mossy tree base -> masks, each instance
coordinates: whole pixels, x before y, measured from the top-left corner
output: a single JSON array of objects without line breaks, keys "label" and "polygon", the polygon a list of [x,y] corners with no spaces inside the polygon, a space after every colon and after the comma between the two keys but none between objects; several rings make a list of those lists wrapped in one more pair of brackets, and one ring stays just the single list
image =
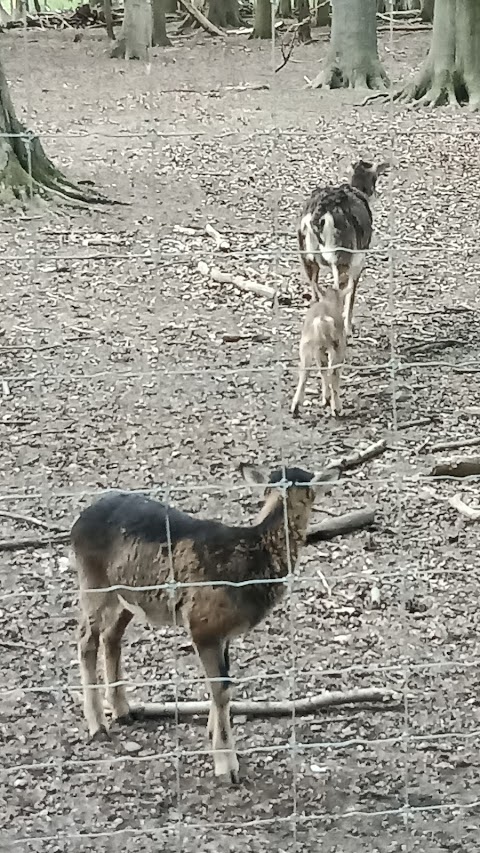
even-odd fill
[{"label": "mossy tree base", "polygon": [[379,60],[366,61],[355,67],[345,60],[345,64],[341,64],[337,61],[328,61],[326,66],[311,83],[311,88],[327,88],[331,89],[348,88],[360,88],[380,91],[384,90],[389,83],[388,78]]},{"label": "mossy tree base", "polygon": [[472,111],[480,111],[480,3],[476,0],[436,0],[432,38],[429,54],[412,81],[394,95],[394,100],[420,107],[467,106]]},{"label": "mossy tree base", "polygon": [[110,200],[97,192],[70,181],[58,170],[47,156],[39,139],[29,132],[23,124],[17,119],[10,96],[7,81],[0,64],[0,132],[8,136],[0,136],[0,202],[10,202],[16,199],[23,201],[35,195],[46,197],[55,197],[74,202],[86,204],[110,204]]},{"label": "mossy tree base", "polygon": [[469,110],[476,112],[480,110],[480,80],[474,85],[468,85],[461,75],[454,71],[444,70],[437,70],[428,62],[420,70],[416,77],[401,90],[395,93],[393,99],[399,103],[410,104],[416,107],[424,107],[467,106]]},{"label": "mossy tree base", "polygon": [[331,89],[348,88],[356,88],[384,90],[389,82],[378,55],[376,24],[376,0],[355,0],[355,4],[347,0],[333,0],[330,44],[324,67],[309,85],[314,89],[323,87]]}]

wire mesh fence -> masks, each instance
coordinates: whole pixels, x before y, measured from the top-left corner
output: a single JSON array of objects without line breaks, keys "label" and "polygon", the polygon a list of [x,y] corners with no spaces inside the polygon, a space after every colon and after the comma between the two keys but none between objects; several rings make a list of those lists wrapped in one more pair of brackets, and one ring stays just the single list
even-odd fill
[{"label": "wire mesh fence", "polygon": [[[249,73],[240,47],[201,45],[207,68],[198,69],[180,52],[168,86],[153,66],[129,68],[111,95],[113,70],[102,64],[95,90],[69,119],[43,118],[36,97],[53,71],[37,65],[48,44],[36,45],[25,28],[22,42],[27,121],[34,115],[44,142],[67,163],[92,162],[95,176],[113,179],[109,191],[133,202],[118,211],[14,213],[5,223],[6,241],[1,260],[4,339],[2,358],[1,617],[2,819],[0,849],[30,851],[256,850],[397,851],[474,850],[479,827],[477,645],[478,535],[464,508],[476,503],[478,475],[433,471],[450,451],[474,445],[480,409],[476,275],[478,260],[475,210],[478,205],[477,125],[471,117],[412,116],[391,105],[363,114],[347,93],[340,109],[328,96],[319,103],[282,83],[275,50],[252,55]],[[233,723],[243,779],[233,789],[215,780],[204,717],[181,716],[139,721],[127,729],[112,725],[112,742],[89,743],[82,713],[75,637],[77,584],[60,538],[84,506],[112,486],[145,492],[196,515],[238,524],[252,516],[260,496],[243,487],[236,469],[245,458],[272,466],[302,464],[314,470],[384,439],[387,445],[367,465],[349,468],[319,509],[328,518],[362,506],[376,507],[376,528],[307,547],[297,568],[287,571],[283,603],[258,628],[231,643],[235,703],[281,701],[292,710],[283,718],[234,712]],[[345,364],[346,416],[336,423],[321,412],[312,378],[303,419],[293,423],[288,410],[296,381],[298,340],[304,307],[293,224],[306,190],[341,173],[345,159],[362,146],[389,156],[394,164],[374,212],[375,241],[360,285],[359,328]],[[205,700],[204,678],[185,630],[131,628],[125,683],[132,704]],[[318,693],[361,690],[389,691],[394,701],[330,707],[304,717],[301,703]],[[208,281],[198,269],[199,261],[245,276],[275,289],[273,300]],[[75,79],[80,87],[93,72],[62,42],[66,89],[55,100],[68,109]],[[40,519],[36,548],[6,550],[16,535],[32,538]],[[386,46],[395,62],[406,48],[392,28]],[[209,221],[228,243],[219,249],[204,229]],[[167,589],[180,590],[173,560]],[[257,75],[270,89],[244,89]]]}]

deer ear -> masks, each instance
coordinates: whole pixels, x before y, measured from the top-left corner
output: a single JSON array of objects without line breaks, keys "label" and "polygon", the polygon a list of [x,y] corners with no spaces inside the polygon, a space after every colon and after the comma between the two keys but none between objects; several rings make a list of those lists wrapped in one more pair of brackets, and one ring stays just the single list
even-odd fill
[{"label": "deer ear", "polygon": [[376,167],[375,170],[377,176],[380,176],[384,174],[389,171],[390,167],[390,164],[386,162],[383,162]]},{"label": "deer ear", "polygon": [[241,475],[246,482],[251,485],[264,485],[266,486],[269,480],[269,471],[262,466],[258,466],[247,463],[241,463],[239,467]]}]

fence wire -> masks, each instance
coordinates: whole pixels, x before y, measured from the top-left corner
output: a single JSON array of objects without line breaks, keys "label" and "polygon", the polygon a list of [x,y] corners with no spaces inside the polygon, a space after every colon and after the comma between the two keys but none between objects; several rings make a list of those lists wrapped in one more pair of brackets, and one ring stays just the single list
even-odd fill
[{"label": "fence wire", "polygon": [[[361,851],[354,838],[352,848],[345,834],[352,819],[359,818],[372,827],[368,851],[392,850],[412,851],[420,849],[415,842],[416,818],[431,818],[440,830],[453,820],[460,820],[460,837],[464,812],[474,824],[480,804],[477,787],[455,797],[433,797],[429,791],[423,796],[416,783],[418,756],[414,749],[427,754],[425,762],[438,760],[429,750],[450,748],[453,741],[475,745],[479,738],[478,715],[472,712],[472,730],[458,730],[455,714],[441,731],[433,731],[427,715],[426,721],[412,703],[420,689],[411,685],[412,675],[439,680],[440,684],[464,671],[477,672],[480,658],[474,655],[457,661],[445,631],[434,660],[416,661],[410,646],[410,623],[405,619],[411,605],[412,584],[425,583],[429,577],[440,576],[453,584],[464,571],[451,552],[442,567],[429,568],[427,557],[411,559],[404,551],[408,501],[403,492],[406,482],[419,488],[433,482],[428,473],[408,472],[398,404],[399,378],[410,371],[446,370],[472,376],[480,371],[480,360],[454,361],[442,359],[405,360],[397,348],[397,264],[405,254],[427,254],[437,249],[400,238],[393,200],[393,168],[388,178],[388,233],[379,233],[374,224],[374,234],[386,244],[368,251],[388,259],[389,315],[389,355],[385,359],[345,365],[345,384],[369,375],[387,375],[391,398],[389,449],[392,459],[386,476],[369,476],[369,486],[388,489],[392,508],[389,522],[394,534],[404,537],[395,556],[395,568],[387,562],[372,569],[362,556],[357,570],[342,573],[342,584],[365,580],[365,567],[374,582],[399,585],[399,609],[404,619],[395,659],[383,661],[380,652],[373,663],[365,650],[365,664],[348,664],[345,655],[332,655],[333,664],[321,647],[322,620],[307,649],[299,645],[298,636],[302,629],[301,603],[308,591],[318,594],[324,584],[335,584],[335,568],[345,558],[329,550],[330,568],[320,576],[310,561],[300,575],[290,563],[287,575],[281,579],[255,580],[255,584],[284,584],[287,624],[280,635],[285,656],[272,673],[272,663],[264,659],[253,634],[239,648],[250,655],[244,673],[233,673],[237,694],[243,695],[245,686],[253,700],[260,692],[275,696],[277,691],[292,700],[292,715],[280,733],[271,727],[256,733],[254,722],[246,726],[238,753],[252,767],[263,757],[266,774],[256,779],[254,788],[246,787],[239,796],[217,787],[211,771],[211,749],[197,746],[198,739],[183,729],[178,709],[171,726],[160,728],[156,750],[146,748],[143,755],[127,738],[128,751],[105,746],[105,755],[99,747],[93,756],[84,744],[85,732],[78,695],[82,689],[76,676],[66,679],[65,670],[72,666],[73,646],[66,648],[75,623],[64,602],[75,595],[70,575],[65,587],[65,569],[53,538],[40,547],[48,554],[42,565],[51,567],[43,579],[32,569],[32,575],[17,577],[16,558],[6,565],[5,590],[0,593],[0,607],[6,624],[13,607],[26,616],[39,607],[43,626],[42,664],[33,683],[29,666],[3,678],[0,696],[5,733],[10,718],[21,709],[29,724],[26,735],[19,733],[19,741],[28,749],[31,734],[33,751],[37,739],[46,741],[49,755],[43,760],[24,761],[20,752],[11,764],[6,756],[0,771],[0,780],[9,796],[29,788],[35,791],[38,780],[45,780],[60,797],[56,812],[45,818],[43,832],[24,831],[36,799],[7,822],[0,843],[7,850],[112,850],[173,851],[226,849],[226,842],[235,851],[265,849],[265,831],[281,833],[269,848],[298,853],[305,850]],[[240,375],[264,378],[274,389],[274,420],[280,440],[274,447],[276,462],[284,469],[293,462],[296,450],[286,443],[284,379],[292,383],[298,365],[281,332],[281,297],[282,266],[299,262],[290,233],[282,230],[279,223],[280,189],[272,193],[271,226],[273,249],[262,248],[231,250],[227,257],[268,264],[276,288],[267,320],[263,313],[259,324],[269,326],[275,366],[218,368],[202,366],[172,368],[159,353],[157,366],[150,366],[148,350],[143,355],[143,369],[83,371],[69,368],[52,376],[47,353],[57,350],[76,359],[93,342],[87,340],[46,343],[40,329],[37,344],[1,347],[4,355],[25,353],[28,361],[19,372],[4,371],[0,378],[10,386],[21,383],[31,387],[33,399],[37,402],[39,433],[47,436],[50,422],[46,408],[41,404],[49,386],[67,380],[85,384],[84,395],[95,381],[106,380],[117,389],[123,383],[152,382],[160,399],[166,383],[176,387],[192,375],[200,387],[210,377],[234,378]],[[316,678],[331,686],[372,682],[389,687],[401,698],[398,733],[376,735],[366,722],[341,714],[327,717],[342,732],[335,739],[321,734],[324,717],[304,723],[296,713],[296,703],[307,694]],[[349,805],[348,783],[354,788],[357,779],[351,765],[344,768],[352,777],[344,788],[332,793],[347,804],[343,811],[337,809],[324,785],[313,781],[314,807],[305,809],[303,797],[306,779],[321,779],[331,771],[330,756],[334,762],[366,754],[373,765],[386,752],[392,763],[399,762],[398,807],[381,807],[389,792],[379,789],[363,808]],[[163,631],[146,638],[151,656],[166,655],[165,676],[148,679],[135,677],[135,672],[115,684],[128,686],[134,695],[156,697],[172,693],[175,704],[204,683],[199,669],[189,674],[182,659],[183,632],[175,630],[166,638]],[[40,245],[40,224],[33,227],[33,249],[1,256],[1,265],[27,264],[32,278],[53,259],[79,263],[102,261],[154,262],[157,269],[185,261],[185,250],[174,248],[174,238],[162,238],[152,252],[68,252],[63,245],[61,255],[45,251]],[[83,815],[79,808],[80,796],[68,803],[69,783],[75,774],[101,788],[118,772],[124,786],[131,773],[130,804],[152,799],[151,819],[124,816],[113,824],[98,825],[95,792],[84,794],[86,805]],[[244,489],[222,477],[196,482],[194,475],[176,477],[173,458],[160,485],[131,491],[147,492],[172,505],[186,496],[229,498],[231,513]],[[106,491],[102,487],[67,487],[51,481],[47,467],[39,465],[37,486],[0,489],[0,508],[16,502],[50,506],[53,499],[81,505]],[[214,134],[204,130],[163,132],[151,126],[145,133],[69,132],[61,135],[70,138],[140,139],[150,153],[152,175],[160,174],[163,164],[159,142],[166,139],[243,139],[236,129]],[[271,78],[272,107],[269,128],[248,136],[267,136],[272,141],[271,160],[272,188],[282,168],[281,138],[301,137],[304,131],[281,129],[276,105],[282,78],[276,75],[276,30],[272,25]],[[435,125],[436,119],[429,116],[429,128],[399,129],[391,91],[389,104],[390,156],[394,164],[397,142],[411,134],[466,136]],[[176,578],[170,533],[168,529],[169,575],[167,583],[144,586],[142,590],[167,591],[173,598],[180,589],[217,585],[213,582],[181,582]],[[23,41],[27,116],[32,116],[31,104],[34,81],[29,46],[30,34],[25,22]],[[197,776],[210,775],[211,799],[204,792],[188,798],[188,785],[198,786]],[[362,492],[363,481],[335,486],[347,501]],[[396,846],[392,846],[391,824],[383,825],[383,818],[406,831]],[[162,790],[157,776],[169,761],[173,769],[168,775],[168,791]],[[388,610],[376,610],[379,626],[372,629],[380,639],[388,616]],[[443,250],[454,257],[464,247],[455,237]],[[461,479],[467,488],[478,483],[480,476],[472,475]],[[389,46],[394,53],[394,18],[390,16]],[[313,831],[317,846],[307,847],[305,829]],[[288,775],[288,785],[274,787],[273,777]],[[0,649],[15,648],[17,640],[0,639]],[[421,313],[413,301],[404,307],[406,315]],[[240,588],[249,582],[219,581],[218,585]],[[149,88],[149,116],[155,113],[154,92]],[[329,842],[332,826],[339,826],[340,840]],[[435,483],[459,483],[447,475],[435,478]],[[159,235],[163,224],[155,211],[154,229]],[[283,805],[274,815],[267,814],[280,797]],[[288,540],[286,492],[284,488],[285,535]],[[247,847],[233,846],[247,832]],[[126,848],[127,840],[139,840],[141,846]],[[146,768],[147,775],[138,780],[137,768]],[[59,134],[44,132],[41,139],[57,138]],[[289,237],[292,246],[279,245],[282,237]],[[476,127],[464,131],[473,137],[480,132]],[[193,764],[195,770],[184,777],[184,768]],[[12,425],[7,417],[0,418],[3,428]],[[276,3],[271,2],[272,24],[275,20]],[[164,88],[161,92],[200,91]],[[273,448],[258,448],[258,457]],[[168,808],[163,812],[162,797],[168,799]],[[272,632],[279,613],[271,616]],[[116,585],[109,591],[130,588]],[[208,831],[213,842],[203,840]],[[315,758],[325,764],[310,764]],[[35,647],[26,648],[34,656]],[[223,816],[217,814],[224,803]],[[473,577],[475,566],[468,566]],[[358,733],[352,733],[358,721]]]}]

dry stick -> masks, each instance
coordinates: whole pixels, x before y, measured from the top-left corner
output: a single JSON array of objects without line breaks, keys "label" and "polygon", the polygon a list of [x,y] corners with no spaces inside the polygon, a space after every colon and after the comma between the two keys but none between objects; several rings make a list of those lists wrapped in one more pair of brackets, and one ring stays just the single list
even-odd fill
[{"label": "dry stick", "polygon": [[36,548],[44,548],[52,544],[65,544],[69,542],[70,538],[70,531],[60,532],[50,536],[21,538],[10,540],[0,540],[0,551],[12,551]]},{"label": "dry stick", "polygon": [[463,501],[459,494],[456,494],[448,500],[450,506],[471,520],[476,521],[480,520],[480,508],[470,506]]},{"label": "dry stick", "polygon": [[50,523],[32,516],[28,516],[3,510],[0,510],[0,517],[2,517],[17,521],[25,522],[26,524],[30,524],[41,527],[48,530],[60,532],[66,532],[61,526]]},{"label": "dry stick", "polygon": [[438,420],[438,415],[432,415],[430,416],[420,417],[409,420],[404,422],[400,422],[397,426],[397,431],[405,430],[411,428],[421,426],[425,426],[431,424],[434,420]]},{"label": "dry stick", "polygon": [[224,272],[214,267],[210,268],[205,262],[201,261],[197,264],[197,269],[204,275],[209,276],[212,281],[221,284],[230,284],[244,291],[252,292],[260,296],[271,298],[275,296],[275,290],[267,285],[263,285],[248,281],[240,276],[235,276]]},{"label": "dry stick", "polygon": [[224,37],[226,33],[211,23],[195,5],[188,0],[179,0],[180,3],[185,9],[199,24],[208,34]]},{"label": "dry stick", "polygon": [[318,523],[310,526],[307,532],[306,539],[307,543],[311,543],[329,540],[335,537],[371,527],[375,522],[375,509],[362,509],[346,513],[337,517],[329,518],[325,519]]},{"label": "dry stick", "polygon": [[447,502],[451,507],[472,521],[476,521],[480,520],[480,507],[472,507],[464,502],[458,493],[451,497],[445,497],[441,495],[434,489],[425,485],[422,490],[435,500]]},{"label": "dry stick", "polygon": [[225,238],[211,225],[208,222],[205,228],[206,233],[214,239],[218,250],[227,251],[230,249],[230,242]]},{"label": "dry stick", "polygon": [[301,21],[295,23],[288,27],[287,33],[293,32],[291,40],[288,46],[288,50],[285,50],[286,46],[282,41],[280,45],[280,48],[283,60],[281,64],[275,68],[275,74],[285,67],[292,55],[297,42],[298,29],[307,23],[310,23],[311,19],[310,15]]},{"label": "dry stick", "polygon": [[471,447],[480,445],[480,437],[475,437],[475,438],[460,440],[462,439],[456,440],[436,443],[430,447],[430,452],[437,452],[447,450],[452,450],[459,449],[465,447]]},{"label": "dry stick", "polygon": [[[230,706],[232,715],[252,717],[284,717],[291,716],[294,711],[296,716],[305,716],[322,709],[348,704],[354,704],[376,702],[383,703],[399,701],[399,695],[392,690],[367,688],[346,692],[328,692],[303,699],[279,701],[244,701],[232,702]],[[132,706],[131,711],[147,718],[170,718],[198,716],[208,716],[212,704],[208,701],[181,701],[177,702],[148,703],[144,705]]]},{"label": "dry stick", "polygon": [[436,478],[442,478],[446,477],[457,478],[463,478],[480,475],[480,457],[470,457],[472,458],[457,461],[447,462],[436,464],[428,476]]},{"label": "dry stick", "polygon": [[366,447],[365,450],[356,450],[346,456],[338,458],[330,463],[329,467],[339,468],[343,471],[357,467],[382,455],[388,448],[388,444],[386,439],[382,439]]}]

